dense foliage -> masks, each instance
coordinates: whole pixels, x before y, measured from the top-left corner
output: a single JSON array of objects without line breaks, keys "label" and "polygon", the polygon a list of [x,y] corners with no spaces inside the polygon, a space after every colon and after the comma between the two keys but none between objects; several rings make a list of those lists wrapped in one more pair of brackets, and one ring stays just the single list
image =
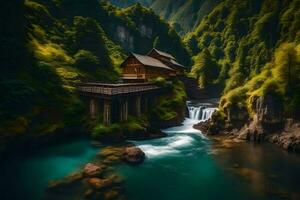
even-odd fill
[{"label": "dense foliage", "polygon": [[[300,67],[299,62],[300,22],[300,4],[299,0],[270,1],[266,0],[262,1],[258,0],[254,1],[224,0],[215,7],[212,12],[201,21],[195,30],[186,36],[185,40],[189,47],[190,52],[194,55],[195,64],[192,70],[192,75],[197,76],[203,76],[202,64],[206,62],[206,67],[210,70],[203,75],[207,76],[217,69],[216,65],[219,65],[219,72],[216,77],[210,76],[209,80],[199,82],[202,87],[207,87],[212,84],[218,84],[223,86],[224,92],[221,103],[221,108],[224,109],[233,105],[246,108],[251,112],[253,100],[260,96],[269,94],[284,101],[286,112],[289,115],[296,115],[290,111],[299,112],[300,108],[299,100],[299,71]],[[204,51],[207,56],[203,58]]]},{"label": "dense foliage", "polygon": [[118,6],[122,7],[126,7],[138,2],[145,6],[152,8],[156,13],[166,20],[168,20],[170,24],[174,27],[177,32],[181,34],[185,34],[187,32],[192,30],[199,22],[203,17],[207,15],[220,0],[175,0],[177,1],[171,0],[108,0],[112,3]]},{"label": "dense foliage", "polygon": [[142,4],[142,5],[147,7],[151,5],[153,1],[154,0],[109,0],[111,3],[119,7],[127,7],[131,6],[136,3],[138,3]]},{"label": "dense foliage", "polygon": [[159,79],[155,80],[158,84],[161,84],[168,88],[168,90],[173,92],[163,95],[161,95],[157,102],[157,106],[155,108],[151,114],[150,112],[150,119],[153,121],[163,121],[161,122],[174,120],[178,118],[180,119],[183,117],[178,115],[185,109],[185,105],[186,97],[185,88],[182,82],[178,80],[174,80],[172,85],[170,85],[162,79],[158,78]]},{"label": "dense foliage", "polygon": [[14,0],[3,2],[1,8],[1,30],[0,91],[2,91],[0,109],[0,141],[5,142],[12,139],[16,142],[16,138],[31,138],[28,136],[36,136],[53,133],[62,128],[82,124],[85,120],[85,105],[76,94],[75,89],[76,84],[87,80],[91,81],[114,82],[119,78],[119,65],[130,51],[145,53],[151,49],[155,40],[159,36],[164,43],[161,43],[160,48],[177,56],[182,63],[187,65],[190,61],[188,53],[176,32],[150,10],[144,8],[140,5],[134,5],[130,8],[122,9],[113,6],[104,1],[92,0]]}]

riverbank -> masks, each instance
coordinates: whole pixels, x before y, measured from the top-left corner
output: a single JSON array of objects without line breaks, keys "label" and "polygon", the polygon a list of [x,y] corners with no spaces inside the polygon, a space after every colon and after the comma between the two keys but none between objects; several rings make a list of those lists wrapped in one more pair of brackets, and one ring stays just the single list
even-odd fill
[{"label": "riverbank", "polygon": [[274,127],[269,128],[272,130],[267,130],[260,124],[252,122],[245,124],[241,129],[229,127],[231,128],[225,129],[216,131],[215,129],[212,129],[212,127],[215,127],[214,123],[211,119],[205,122],[201,122],[195,125],[194,124],[194,128],[199,130],[209,136],[218,137],[235,140],[255,142],[256,143],[268,142],[277,145],[282,148],[286,150],[291,152],[295,152],[300,153],[300,122],[295,122],[291,119],[289,119],[279,128],[274,130]]},{"label": "riverbank", "polygon": [[[53,199],[111,199],[150,200],[154,199],[161,200],[177,200],[183,199],[196,200],[200,198],[205,200],[212,199],[273,199],[297,199],[300,195],[298,190],[300,186],[298,181],[300,177],[298,167],[300,163],[299,156],[282,151],[274,145],[249,143],[244,142],[235,138],[215,136],[208,137],[192,127],[200,120],[186,118],[182,125],[161,130],[168,136],[151,140],[133,141],[119,145],[110,146],[84,139],[62,144],[53,145],[27,155],[19,154],[19,158],[13,157],[1,165],[1,171],[6,175],[0,180],[1,188],[0,199],[28,200]],[[133,150],[129,157],[135,160],[140,157],[135,155],[145,155],[143,165],[134,165],[124,162],[124,154],[126,147],[136,146],[144,152]],[[190,109],[194,107],[201,107],[204,112],[203,104],[188,104],[189,109],[196,113],[197,109]],[[15,179],[10,179],[13,173]],[[215,187],[219,188],[216,194]],[[154,191],[149,193],[147,190]]]},{"label": "riverbank", "polygon": [[[145,152],[147,158],[143,164],[137,167],[133,167],[125,165],[120,165],[115,169],[125,178],[125,196],[132,200],[169,199],[175,200],[180,199],[241,199],[296,199],[300,196],[296,185],[300,185],[295,177],[299,177],[297,166],[300,162],[299,157],[293,154],[288,154],[280,149],[273,145],[264,144],[258,145],[227,137],[213,136],[207,137],[198,130],[192,128],[198,120],[186,119],[182,125],[163,130],[169,137],[148,141],[133,142],[134,144]],[[145,188],[155,191],[150,193],[145,192]],[[218,188],[218,192],[215,192],[215,188]]]}]

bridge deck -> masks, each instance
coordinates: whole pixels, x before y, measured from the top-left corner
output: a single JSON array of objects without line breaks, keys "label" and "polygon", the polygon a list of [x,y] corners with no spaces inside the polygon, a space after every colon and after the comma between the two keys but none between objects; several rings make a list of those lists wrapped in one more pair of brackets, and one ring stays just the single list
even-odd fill
[{"label": "bridge deck", "polygon": [[156,84],[152,83],[142,83],[122,84],[113,84],[93,83],[83,83],[85,84],[80,84],[77,89],[79,93],[87,93],[97,95],[105,95],[107,96],[122,95],[147,92],[154,91],[158,90],[162,88]]}]

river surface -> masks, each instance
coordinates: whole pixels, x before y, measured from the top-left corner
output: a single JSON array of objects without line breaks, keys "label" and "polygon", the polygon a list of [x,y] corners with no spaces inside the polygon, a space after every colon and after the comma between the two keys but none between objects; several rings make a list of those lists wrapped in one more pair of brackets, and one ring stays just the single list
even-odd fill
[{"label": "river surface", "polygon": [[90,141],[86,138],[80,138],[76,139],[53,145],[40,149],[38,149],[34,152],[28,152],[24,153],[20,152],[9,159],[0,162],[0,200],[40,200],[45,198],[45,190],[50,180],[58,180],[73,172],[75,172],[83,167],[88,162],[92,160],[100,149],[92,146]]},{"label": "river surface", "polygon": [[[125,194],[128,200],[181,200],[240,199],[244,200],[263,199],[300,199],[300,155],[288,153],[271,144],[261,144],[257,145],[244,142],[240,143],[215,141],[204,136],[200,131],[193,129],[192,125],[200,121],[209,118],[214,109],[207,104],[193,105],[188,103],[189,117],[184,122],[182,126],[174,127],[164,130],[169,137],[134,143],[146,153],[147,160],[140,166],[118,165],[115,170],[125,178]],[[1,163],[0,170],[0,200],[38,200],[43,199],[45,189],[49,181],[61,178],[79,169],[89,161],[93,159],[100,148],[94,148],[87,139],[80,139],[50,146],[33,153],[20,154]]]}]

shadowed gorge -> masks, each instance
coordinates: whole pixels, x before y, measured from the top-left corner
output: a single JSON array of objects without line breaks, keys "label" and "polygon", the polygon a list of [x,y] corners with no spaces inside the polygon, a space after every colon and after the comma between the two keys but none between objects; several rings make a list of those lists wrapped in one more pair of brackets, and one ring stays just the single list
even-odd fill
[{"label": "shadowed gorge", "polygon": [[0,200],[183,200],[215,199],[236,200],[292,200],[300,199],[300,156],[300,0],[295,0],[4,0],[0,9],[0,180]]}]

